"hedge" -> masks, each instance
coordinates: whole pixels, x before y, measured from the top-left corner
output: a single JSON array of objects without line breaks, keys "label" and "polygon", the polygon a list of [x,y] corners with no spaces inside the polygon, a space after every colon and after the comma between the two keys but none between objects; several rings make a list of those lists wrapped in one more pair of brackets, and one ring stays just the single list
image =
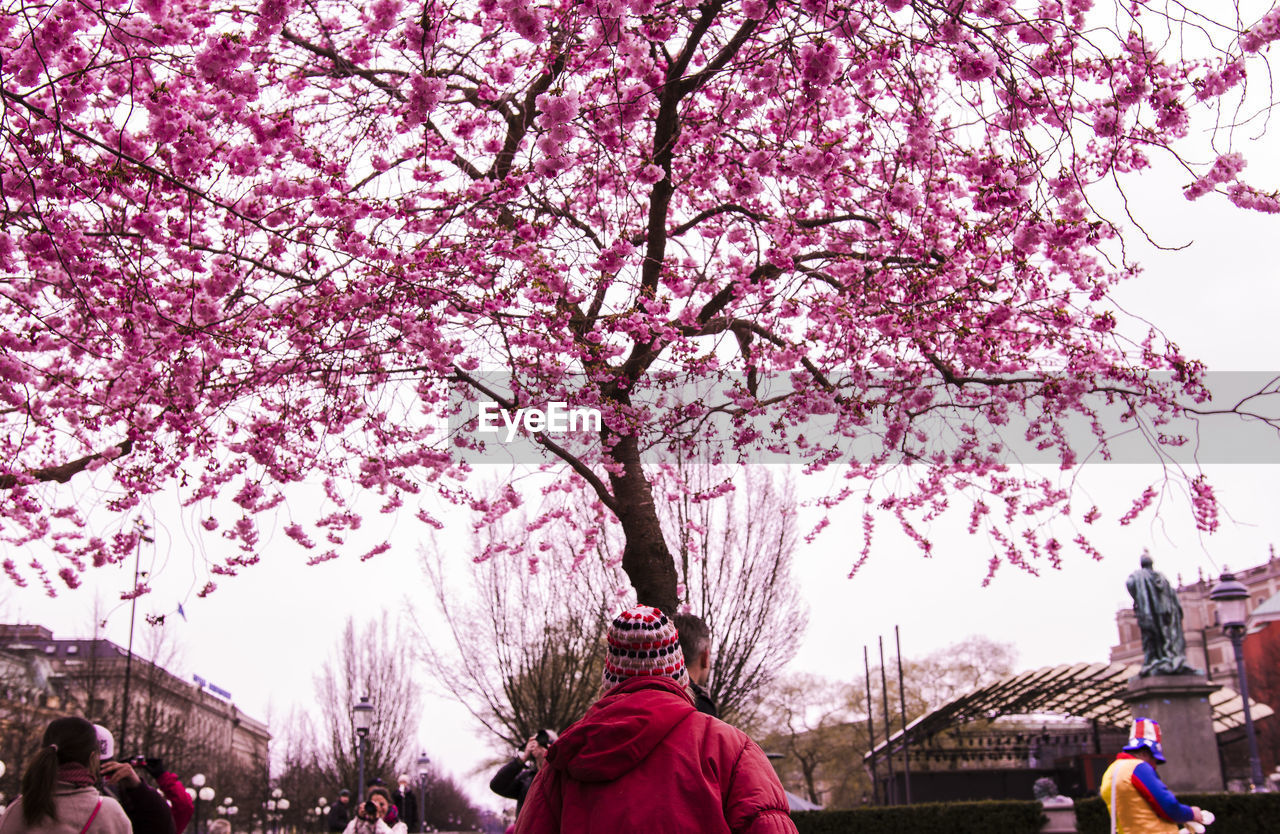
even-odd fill
[{"label": "hedge", "polygon": [[[794,812],[791,816],[801,834],[979,834],[1038,834],[1044,821],[1039,803],[1035,801],[983,801],[979,802],[926,803],[909,806],[877,807],[846,810]],[[1179,794],[1180,801],[1211,811],[1217,819],[1209,831],[1221,834],[1270,834],[1280,830],[1280,793],[1241,794],[1237,793]],[[1110,826],[1106,806],[1099,797],[1075,800],[1078,834],[1109,834]]]},{"label": "hedge", "polygon": [[877,807],[846,810],[793,812],[791,816],[800,834],[918,834],[1038,834],[1044,821],[1040,803],[1033,801],[992,801],[914,804],[910,806]]},{"label": "hedge", "polygon": [[[1207,830],[1219,834],[1270,834],[1280,830],[1280,793],[1210,793],[1206,794],[1178,794],[1179,802],[1211,811],[1216,816],[1215,823]],[[1110,834],[1109,816],[1103,800],[1095,797],[1076,801],[1077,827],[1079,834]]]}]

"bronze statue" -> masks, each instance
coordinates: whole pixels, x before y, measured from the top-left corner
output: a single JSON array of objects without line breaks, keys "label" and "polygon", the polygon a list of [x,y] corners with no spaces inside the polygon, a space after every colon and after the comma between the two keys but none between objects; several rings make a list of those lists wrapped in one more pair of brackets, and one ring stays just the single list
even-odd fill
[{"label": "bronze statue", "polygon": [[1145,551],[1140,562],[1141,568],[1130,575],[1126,581],[1126,587],[1134,602],[1133,608],[1140,629],[1144,655],[1144,662],[1139,676],[1164,675],[1202,674],[1187,664],[1182,609],[1175,590],[1164,575],[1152,569],[1153,560]]}]

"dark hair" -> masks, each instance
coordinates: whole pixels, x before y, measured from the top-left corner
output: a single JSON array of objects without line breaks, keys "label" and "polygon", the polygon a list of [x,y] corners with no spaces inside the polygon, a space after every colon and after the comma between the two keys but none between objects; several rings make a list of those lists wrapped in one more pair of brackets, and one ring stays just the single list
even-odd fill
[{"label": "dark hair", "polygon": [[60,763],[74,763],[89,767],[94,755],[99,750],[96,732],[92,724],[83,718],[69,716],[53,720],[44,731],[42,746],[28,765],[23,775],[21,788],[23,819],[27,826],[33,827],[45,817],[57,821],[57,816],[53,796]]},{"label": "dark hair", "polygon": [[380,786],[371,787],[367,792],[367,797],[371,797],[374,795],[381,795],[389,804],[393,804],[390,792],[385,787],[378,785]]},{"label": "dark hair", "polygon": [[710,631],[706,623],[699,617],[690,613],[678,613],[669,617],[677,630],[682,651],[684,655],[686,666],[692,663],[701,651],[710,649]]}]

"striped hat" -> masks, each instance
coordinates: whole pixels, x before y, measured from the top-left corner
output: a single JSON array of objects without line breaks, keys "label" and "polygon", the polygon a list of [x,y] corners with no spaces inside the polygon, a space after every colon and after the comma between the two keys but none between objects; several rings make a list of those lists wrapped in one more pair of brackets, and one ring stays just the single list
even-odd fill
[{"label": "striped hat", "polygon": [[1151,752],[1158,763],[1162,763],[1166,761],[1161,748],[1161,734],[1158,722],[1148,718],[1140,717],[1135,719],[1128,741],[1123,750],[1130,752],[1143,748]]},{"label": "striped hat", "polygon": [[615,618],[608,632],[609,649],[603,672],[603,691],[607,692],[629,678],[647,676],[665,676],[687,686],[689,679],[675,626],[659,609],[643,605],[635,605]]}]

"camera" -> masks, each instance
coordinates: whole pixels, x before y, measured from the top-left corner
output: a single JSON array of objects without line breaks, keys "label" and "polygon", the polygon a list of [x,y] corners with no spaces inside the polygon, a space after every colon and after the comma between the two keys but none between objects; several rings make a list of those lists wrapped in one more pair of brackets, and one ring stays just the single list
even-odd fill
[{"label": "camera", "polygon": [[146,760],[146,756],[142,754],[137,754],[127,758],[127,763],[132,766],[139,767],[145,766]]},{"label": "camera", "polygon": [[549,748],[551,744],[551,740],[546,729],[541,729],[537,731],[535,738],[538,744],[544,748]]},{"label": "camera", "polygon": [[371,801],[365,801],[362,807],[363,812],[366,816],[368,818],[372,819],[377,817],[377,806]]}]

